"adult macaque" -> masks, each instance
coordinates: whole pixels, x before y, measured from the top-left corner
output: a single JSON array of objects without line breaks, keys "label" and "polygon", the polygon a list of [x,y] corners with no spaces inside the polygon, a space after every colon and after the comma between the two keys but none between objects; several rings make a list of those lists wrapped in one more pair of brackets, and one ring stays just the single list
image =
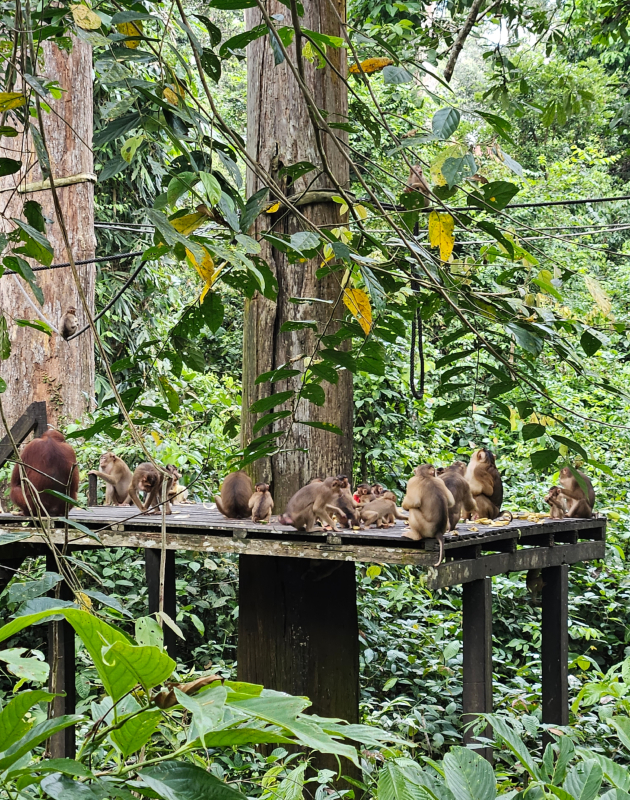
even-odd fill
[{"label": "adult macaque", "polygon": [[274,502],[269,490],[269,485],[265,483],[257,483],[255,487],[255,491],[249,500],[248,505],[251,510],[251,518],[253,522],[270,521],[270,517],[274,506]]},{"label": "adult macaque", "polygon": [[76,500],[79,481],[79,473],[75,451],[65,440],[64,436],[57,430],[49,429],[39,438],[33,440],[24,447],[21,455],[26,481],[22,484],[19,465],[15,463],[10,482],[10,499],[25,515],[34,514],[37,508],[53,516],[64,516],[66,512],[66,504],[64,500],[48,494],[42,494],[46,490],[53,490],[67,495]]},{"label": "adult macaque", "polygon": [[249,476],[243,471],[236,471],[226,476],[220,490],[220,495],[215,496],[215,502],[219,511],[225,516],[229,518],[244,519],[250,516],[250,512],[249,501],[254,492],[252,482]]},{"label": "adult macaque", "polygon": [[421,165],[416,164],[412,166],[410,172],[405,189],[402,191],[405,193],[413,192],[414,191],[424,195],[424,207],[428,207],[430,204],[430,200],[431,192],[428,183],[424,177]]},{"label": "adult macaque", "polygon": [[466,471],[466,465],[460,461],[455,461],[452,465],[438,473],[438,478],[442,480],[452,495],[454,500],[454,505],[450,507],[448,512],[449,518],[449,526],[448,530],[454,531],[462,515],[462,509],[465,513],[466,518],[477,509],[477,505],[472,495],[470,487],[465,477]]},{"label": "adult macaque", "polygon": [[[134,471],[129,489],[129,497],[142,513],[161,514],[162,488],[165,479],[167,483],[167,498],[164,504],[165,514],[170,515],[172,511],[168,496],[174,480],[173,467],[166,467],[168,478],[149,462],[142,462]],[[145,493],[145,500],[143,504],[139,497],[139,492]]]},{"label": "adult macaque", "polygon": [[402,535],[415,540],[420,540],[426,538],[436,538],[439,543],[439,557],[434,566],[439,566],[443,559],[444,549],[443,535],[448,530],[449,520],[448,510],[455,504],[453,496],[443,481],[436,477],[434,465],[424,464],[414,469],[414,477],[409,480],[405,497],[402,504],[402,508],[409,511],[409,523],[410,531]]},{"label": "adult macaque", "polygon": [[290,498],[285,513],[278,518],[280,524],[290,525],[298,530],[303,529],[310,531],[314,529],[316,519],[329,526],[333,531],[337,530],[336,522],[330,516],[331,510],[343,514],[337,505],[340,494],[339,482],[336,478],[328,477],[324,481],[311,483],[299,490]]},{"label": "adult macaque", "polygon": [[561,469],[559,480],[562,487],[562,496],[566,500],[567,508],[566,516],[570,518],[591,518],[593,514],[593,508],[595,504],[595,493],[591,482],[587,475],[580,471],[575,470],[582,480],[583,484],[586,488],[586,493],[574,475],[570,467],[567,466]]},{"label": "adult macaque", "polygon": [[361,519],[363,523],[363,528],[370,528],[372,524],[376,523],[377,528],[381,528],[384,524],[387,526],[395,524],[395,520],[398,519],[407,521],[408,517],[400,513],[393,501],[380,497],[361,507],[360,512]]},{"label": "adult macaque", "polygon": [[61,319],[60,328],[60,332],[62,337],[67,340],[71,336],[79,329],[78,320],[76,316],[76,308],[70,306]]},{"label": "adult macaque", "polygon": [[550,507],[550,518],[555,519],[562,519],[565,517],[566,509],[566,503],[560,487],[555,486],[550,488],[548,493],[544,500]]},{"label": "adult macaque", "polygon": [[495,456],[488,450],[483,448],[474,451],[467,467],[465,477],[469,484],[472,495],[476,502],[477,506],[476,512],[472,512],[472,519],[483,518],[494,519],[500,515],[503,498],[503,487],[501,477],[495,465]]},{"label": "adult macaque", "polygon": [[123,460],[112,452],[107,452],[101,456],[99,464],[101,470],[90,470],[87,474],[93,474],[100,478],[107,483],[104,505],[111,506],[130,505],[132,501],[129,496],[129,489],[132,479],[132,473],[130,469]]}]

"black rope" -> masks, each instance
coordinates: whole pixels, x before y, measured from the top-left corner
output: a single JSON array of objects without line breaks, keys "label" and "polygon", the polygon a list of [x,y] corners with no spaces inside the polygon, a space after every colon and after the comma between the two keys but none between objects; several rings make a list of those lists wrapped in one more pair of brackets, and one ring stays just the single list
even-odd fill
[{"label": "black rope", "polygon": [[[87,265],[88,264],[120,260],[141,256],[144,251],[139,251],[133,252],[97,257],[90,259],[75,261],[75,266]],[[32,267],[32,271],[40,271],[63,268],[71,266],[70,262],[66,262],[47,266],[38,266]],[[3,275],[18,274],[11,270],[5,270]]]},{"label": "black rope", "polygon": [[[506,210],[520,208],[527,208],[557,206],[566,206],[617,201],[626,200],[630,200],[630,195],[595,198],[587,198],[583,199],[509,204],[502,210]],[[468,206],[449,208],[445,209],[442,207],[430,206],[430,207],[414,209],[414,211],[422,213],[429,213],[433,211],[469,211],[480,210],[477,206]],[[407,207],[382,202],[380,204],[384,210],[408,211]],[[497,210],[489,204],[484,204],[483,200],[477,199],[480,206],[487,205],[488,210]],[[363,202],[372,203],[371,198],[361,198],[358,202]]]},{"label": "black rope", "polygon": [[[423,349],[423,327],[421,310],[418,306],[415,311],[412,319],[411,332],[410,361],[410,389],[414,398],[418,400],[422,400],[424,395],[425,383],[425,367]],[[416,334],[418,337],[418,353],[420,364],[420,386],[418,390],[415,385],[415,356]]]}]

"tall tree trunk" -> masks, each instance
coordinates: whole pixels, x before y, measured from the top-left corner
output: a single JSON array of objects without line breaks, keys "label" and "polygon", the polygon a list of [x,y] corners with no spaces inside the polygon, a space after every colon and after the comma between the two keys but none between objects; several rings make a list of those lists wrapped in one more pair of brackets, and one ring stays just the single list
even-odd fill
[{"label": "tall tree trunk", "polygon": [[[256,418],[246,411],[251,402],[271,393],[300,388],[300,378],[274,384],[255,385],[256,376],[296,359],[290,366],[303,369],[305,363],[299,356],[311,357],[318,338],[311,329],[280,333],[280,326],[287,320],[318,320],[320,333],[334,333],[345,309],[340,300],[340,273],[317,280],[318,260],[289,265],[287,256],[263,242],[263,255],[278,278],[279,292],[276,303],[257,295],[246,304],[244,328],[242,443],[247,444],[254,438],[252,428]],[[250,155],[276,177],[282,167],[307,160],[321,168],[322,163],[306,106],[299,87],[286,62],[276,66],[269,36],[265,36],[248,45],[248,127],[247,144]],[[352,465],[352,375],[343,371],[337,384],[322,383],[327,400],[322,408],[301,400],[297,419],[334,423],[344,432],[342,437],[303,425],[294,425],[282,453],[252,465],[253,476],[272,485],[277,510],[281,511],[291,495],[312,478],[350,472]],[[328,113],[328,122],[342,122],[347,120],[347,88],[327,64],[322,70],[305,60],[306,82],[318,107]],[[312,0],[304,5],[306,14],[300,20],[303,28],[341,37],[340,25],[329,0]],[[332,227],[342,224],[338,204],[330,202],[303,206],[301,210],[315,225]],[[275,225],[274,232],[292,234],[305,228],[291,213],[279,212],[272,215],[262,214],[255,225],[258,233]],[[348,168],[334,143],[323,134],[324,146],[332,172],[342,186],[348,183]],[[288,187],[287,194],[332,187],[329,177],[322,175],[313,182],[317,172],[310,172]],[[329,49],[327,55],[344,76],[347,70],[345,49]],[[261,23],[260,10],[255,8],[246,10],[246,25],[249,29]],[[248,196],[262,188],[264,184],[249,170],[247,182]],[[334,302],[296,304],[289,302],[291,297],[314,297]],[[286,6],[272,0],[268,6],[269,14],[290,14]],[[345,18],[345,0],[332,0],[341,16]],[[281,421],[273,425],[273,430],[284,430],[287,422]],[[336,320],[327,325],[332,312]],[[295,58],[295,44],[289,51]]]},{"label": "tall tree trunk", "polygon": [[[89,408],[94,392],[94,342],[90,330],[68,343],[55,332],[49,337],[28,327],[17,327],[13,319],[38,319],[34,306],[57,328],[67,308],[75,306],[80,327],[87,323],[70,268],[37,272],[45,300],[41,308],[26,283],[16,276],[6,274],[0,281],[0,308],[7,319],[12,350],[11,357],[0,365],[0,374],[8,385],[2,399],[11,425],[32,401],[47,401],[49,421],[57,425],[80,419]],[[53,112],[44,114],[45,131],[54,179],[93,173],[92,140],[93,121],[92,50],[87,43],[73,37],[73,46],[70,55],[47,41],[43,43],[44,73],[48,79],[56,79],[64,91],[60,100],[46,99]],[[3,140],[0,156],[22,158],[27,168],[0,180],[0,208],[6,218],[23,217],[22,206],[27,199],[41,203],[45,217],[54,221],[47,226],[47,236],[55,251],[53,263],[68,262],[60,227],[56,219],[50,189],[25,194],[9,191],[20,184],[40,181],[42,176],[31,141],[18,138]],[[95,252],[93,186],[91,182],[82,182],[57,189],[75,260],[91,259]],[[94,302],[95,265],[78,267],[83,289],[92,310]],[[6,231],[12,225],[2,220]]]}]

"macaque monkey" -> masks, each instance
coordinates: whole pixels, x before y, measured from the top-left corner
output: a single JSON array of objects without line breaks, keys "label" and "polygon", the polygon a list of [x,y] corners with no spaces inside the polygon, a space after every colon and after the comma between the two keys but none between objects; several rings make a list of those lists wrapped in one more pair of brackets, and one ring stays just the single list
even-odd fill
[{"label": "macaque monkey", "polygon": [[255,487],[255,491],[249,500],[248,505],[251,510],[251,518],[253,522],[259,522],[264,521],[268,523],[274,506],[274,502],[269,490],[269,485],[265,483],[257,483]]},{"label": "macaque monkey", "polygon": [[[164,504],[165,514],[170,515],[172,511],[168,498],[174,479],[175,468],[171,466],[164,467],[168,474],[168,478],[149,462],[142,462],[134,471],[129,489],[129,497],[144,515],[146,513],[157,514],[161,513],[162,492],[163,482],[167,479],[167,499]],[[140,500],[138,492],[145,492],[144,504]]]},{"label": "macaque monkey", "polygon": [[374,500],[382,496],[384,492],[384,487],[380,484],[376,483],[371,486],[371,491],[374,496]]},{"label": "macaque monkey", "polygon": [[526,575],[526,587],[532,597],[533,603],[537,602],[538,598],[542,593],[542,590],[545,585],[543,581],[542,574],[540,569],[529,569]]},{"label": "macaque monkey", "polygon": [[360,514],[363,525],[363,529],[370,528],[372,524],[376,523],[377,528],[381,528],[384,524],[387,526],[395,524],[396,519],[408,521],[408,517],[400,513],[393,501],[380,497],[366,504],[361,507]]},{"label": "macaque monkey", "polygon": [[184,485],[179,483],[179,479],[183,476],[174,466],[170,465],[167,468],[173,476],[173,482],[168,494],[169,501],[172,505],[181,504],[188,502],[188,490]]},{"label": "macaque monkey", "polygon": [[405,189],[402,191],[405,193],[413,192],[414,191],[424,195],[424,207],[428,207],[430,204],[430,199],[431,191],[424,177],[421,165],[415,164],[417,165],[412,166],[410,172]]},{"label": "macaque monkey", "polygon": [[467,516],[477,510],[477,505],[472,495],[470,487],[465,477],[466,469],[466,465],[461,461],[455,461],[452,465],[438,473],[438,478],[442,480],[452,495],[455,502],[448,512],[449,518],[449,531],[454,531],[462,515],[462,508]]},{"label": "macaque monkey", "polygon": [[356,493],[359,498],[359,505],[369,502],[376,498],[373,493],[369,484],[360,484],[356,489]]},{"label": "macaque monkey", "polygon": [[393,501],[396,505],[398,501],[398,499],[395,493],[390,490],[385,490],[382,495],[380,499],[387,499]]},{"label": "macaque monkey", "polygon": [[465,477],[469,484],[472,495],[477,505],[477,511],[465,517],[474,519],[483,518],[494,519],[500,515],[503,498],[503,489],[501,477],[495,465],[495,456],[488,450],[484,448],[474,451],[467,467]]},{"label": "macaque monkey", "polygon": [[76,316],[76,308],[70,306],[66,311],[61,320],[60,329],[61,336],[66,340],[78,330],[78,320]]},{"label": "macaque monkey", "polygon": [[346,518],[344,523],[340,518],[341,524],[350,528],[359,527],[360,523],[360,517],[357,509],[359,504],[354,497],[351,490],[348,477],[345,475],[341,474],[336,476],[340,486],[340,494],[336,501],[336,506],[342,511]]},{"label": "macaque monkey", "polygon": [[113,506],[130,505],[132,501],[129,496],[129,489],[132,479],[132,473],[130,469],[123,460],[112,452],[107,452],[101,456],[99,463],[100,470],[90,470],[87,474],[93,474],[100,478],[107,483],[104,506]]},{"label": "macaque monkey", "polygon": [[329,526],[334,531],[338,530],[335,522],[330,515],[331,507],[341,515],[341,511],[336,505],[340,495],[340,489],[339,482],[336,478],[328,477],[324,481],[311,483],[296,492],[289,500],[285,513],[279,517],[278,522],[285,525],[290,525],[298,530],[303,529],[310,531],[314,529],[316,518]]},{"label": "macaque monkey", "polygon": [[595,493],[591,482],[587,475],[580,471],[576,470],[580,476],[587,489],[586,494],[573,474],[570,468],[567,466],[561,469],[559,480],[562,486],[561,492],[563,497],[566,501],[567,507],[567,511],[566,516],[570,518],[591,518],[593,513],[593,509],[595,502]]},{"label": "macaque monkey", "polygon": [[42,493],[46,490],[53,490],[67,495],[76,500],[79,481],[79,473],[75,451],[65,440],[64,436],[57,430],[49,429],[39,438],[34,439],[23,448],[21,458],[27,483],[22,484],[19,464],[14,465],[10,483],[10,500],[19,507],[23,515],[34,514],[38,508],[52,516],[65,516],[67,502],[52,495]]},{"label": "macaque monkey", "polygon": [[555,519],[562,519],[565,517],[566,509],[566,504],[561,487],[554,486],[550,488],[548,493],[544,500],[550,507],[550,518]]},{"label": "macaque monkey", "polygon": [[227,475],[223,482],[220,490],[220,494],[215,496],[215,502],[220,513],[229,518],[244,519],[250,516],[250,510],[249,501],[253,494],[254,490],[250,477],[243,471],[237,471]]},{"label": "macaque monkey", "polygon": [[439,566],[443,560],[444,548],[443,535],[448,530],[449,520],[448,510],[454,505],[455,501],[451,493],[443,481],[436,477],[434,465],[424,464],[414,469],[414,475],[407,484],[407,491],[402,504],[402,508],[409,511],[409,522],[410,532],[402,535],[415,540],[420,540],[426,538],[436,538],[439,543],[439,557],[434,566]]}]

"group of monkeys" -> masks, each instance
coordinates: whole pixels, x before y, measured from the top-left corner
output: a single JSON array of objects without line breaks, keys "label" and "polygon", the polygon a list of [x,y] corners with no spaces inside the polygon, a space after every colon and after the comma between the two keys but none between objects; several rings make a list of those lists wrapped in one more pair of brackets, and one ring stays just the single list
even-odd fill
[{"label": "group of monkeys", "polygon": [[[353,494],[347,475],[314,479],[291,497],[283,514],[278,517],[278,523],[310,531],[319,523],[336,532],[338,523],[347,528],[389,527],[398,519],[409,523],[402,535],[415,540],[433,538],[439,541],[439,564],[443,558],[443,533],[455,530],[460,519],[493,520],[500,516],[503,499],[503,483],[492,453],[483,447],[474,451],[468,464],[458,460],[446,468],[436,468],[430,464],[418,465],[408,483],[402,506],[407,516],[398,509],[396,495],[379,484],[360,484]],[[58,431],[51,429],[24,447],[21,455],[23,476],[17,463],[12,471],[10,498],[23,514],[31,515],[39,508],[52,516],[64,516],[66,501],[48,490],[77,498],[79,475],[75,451]],[[105,505],[136,505],[142,513],[161,513],[162,504],[167,515],[172,513],[171,504],[187,502],[188,490],[178,482],[182,475],[171,465],[159,469],[147,462],[140,464],[133,472],[119,456],[107,451],[100,459],[100,469],[88,471],[107,482]],[[236,471],[226,477],[215,500],[218,510],[228,518],[251,518],[253,522],[269,522],[275,505],[267,483],[254,484],[245,472]],[[552,487],[545,498],[552,519],[592,517],[596,494],[586,474],[566,466],[559,473],[560,486]]]}]

